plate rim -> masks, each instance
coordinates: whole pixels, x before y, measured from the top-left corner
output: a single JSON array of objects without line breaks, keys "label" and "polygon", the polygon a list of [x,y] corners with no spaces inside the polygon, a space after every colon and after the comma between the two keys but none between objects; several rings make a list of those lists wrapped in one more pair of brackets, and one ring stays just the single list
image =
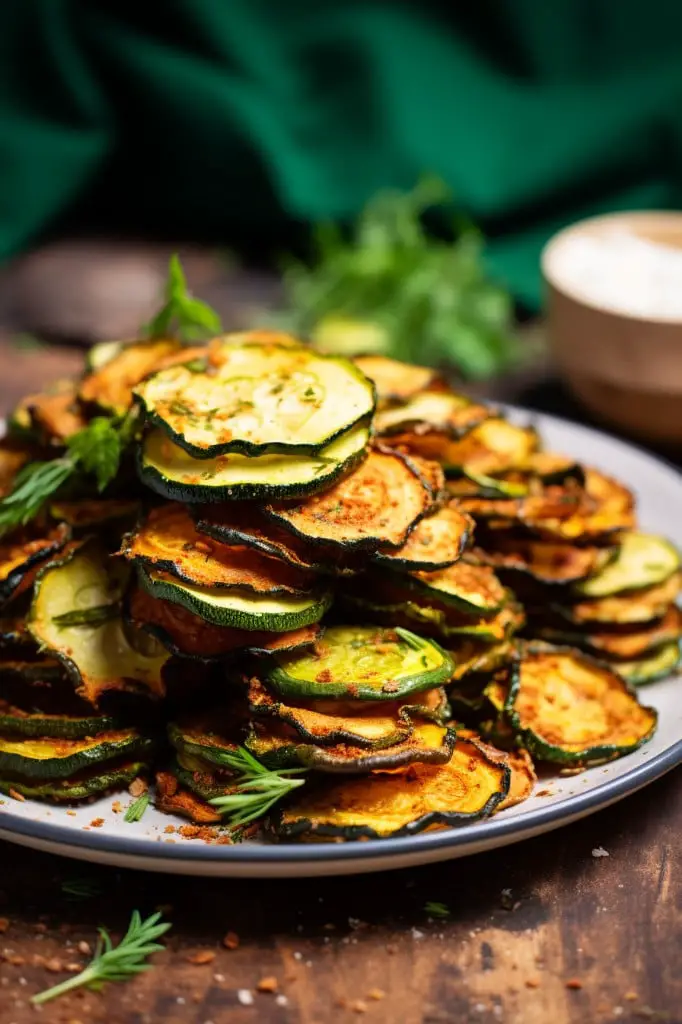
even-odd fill
[{"label": "plate rim", "polygon": [[[368,861],[412,854],[422,851],[425,855],[444,848],[461,848],[483,840],[488,848],[497,839],[514,835],[518,841],[542,827],[577,814],[581,816],[608,805],[656,780],[682,763],[682,735],[676,742],[622,774],[580,793],[570,794],[559,801],[508,817],[497,817],[456,828],[357,842],[318,844],[249,844],[163,843],[159,837],[114,835],[83,830],[66,824],[32,820],[14,814],[4,806],[0,811],[0,828],[10,842],[12,834],[58,844],[68,848],[90,849],[102,854],[134,856],[138,861],[148,861],[150,867],[159,860],[192,863],[222,861],[225,865],[236,864],[286,865],[340,861]],[[671,462],[634,443],[622,439],[608,432],[548,413],[519,406],[504,404],[510,412],[527,417],[531,423],[547,421],[589,437],[595,435],[605,438],[625,453],[632,452],[675,477],[678,484],[682,486],[682,472]],[[632,755],[647,753],[645,745]]]}]

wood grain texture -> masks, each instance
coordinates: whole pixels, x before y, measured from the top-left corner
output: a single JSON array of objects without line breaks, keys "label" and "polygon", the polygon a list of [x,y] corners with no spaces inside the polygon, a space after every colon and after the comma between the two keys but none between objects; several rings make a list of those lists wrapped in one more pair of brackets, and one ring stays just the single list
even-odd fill
[{"label": "wood grain texture", "polygon": [[[566,829],[493,853],[414,870],[351,878],[286,881],[208,881],[95,868],[0,843],[0,1024],[34,1024],[38,1020],[68,1024],[322,1024],[366,1019],[377,1024],[595,1024],[649,1020],[682,1024],[682,776],[678,770],[626,801]],[[166,952],[155,957],[155,969],[127,984],[113,985],[100,994],[79,992],[34,1012],[27,997],[68,976],[63,967],[88,961],[78,943],[94,944],[101,923],[120,935],[135,907],[146,913],[161,905],[173,923]],[[4,412],[26,390],[77,368],[79,355],[67,349],[18,353],[0,341],[0,406]],[[72,878],[94,880],[101,893],[76,903],[61,888]],[[429,921],[426,902],[440,901],[451,910],[448,919]],[[276,977],[278,994],[257,992],[259,980]],[[200,966],[189,961],[198,951],[216,953],[212,962]],[[228,932],[239,934],[239,948],[228,951],[221,942]],[[593,858],[593,848],[606,848],[609,857]]]}]

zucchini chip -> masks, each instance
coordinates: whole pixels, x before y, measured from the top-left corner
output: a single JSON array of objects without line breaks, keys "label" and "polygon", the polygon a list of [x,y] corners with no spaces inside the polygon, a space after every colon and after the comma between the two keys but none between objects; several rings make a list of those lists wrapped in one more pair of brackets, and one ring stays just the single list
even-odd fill
[{"label": "zucchini chip", "polygon": [[450,682],[458,682],[474,674],[488,675],[498,669],[508,664],[514,659],[515,649],[511,642],[504,640],[498,643],[490,644],[479,640],[465,639],[455,646],[450,646],[448,652],[454,664],[454,670]]},{"label": "zucchini chip", "polygon": [[527,522],[528,528],[549,539],[555,540],[589,542],[602,541],[611,534],[634,528],[636,524],[633,493],[613,479],[593,469],[586,469],[585,495],[590,503],[585,511],[581,508],[569,517],[541,518],[537,517]]},{"label": "zucchini chip", "polygon": [[[462,493],[459,499],[462,509],[470,514],[476,521],[497,520],[528,526],[542,525],[545,520],[562,520],[574,516],[586,503],[585,493],[574,485],[553,485],[516,497],[489,497],[483,496],[469,497]],[[450,490],[456,494],[458,481],[450,481]]]},{"label": "zucchini chip", "polygon": [[437,371],[432,368],[409,364],[381,355],[354,356],[353,361],[365,376],[372,380],[375,386],[380,406],[391,405],[404,402],[435,386],[439,386],[441,379]]},{"label": "zucchini chip", "polygon": [[513,674],[505,708],[507,718],[525,747],[538,758],[559,763],[580,765],[612,759],[629,753],[651,738],[656,727],[657,714],[654,709],[642,706],[623,679],[606,665],[572,649],[534,647],[530,645],[524,652],[517,673]]},{"label": "zucchini chip", "polygon": [[148,417],[195,459],[214,458],[235,452],[250,457],[283,453],[296,456],[316,454],[357,424],[371,418],[376,402],[373,383],[347,359],[323,355],[304,345],[234,344],[227,338],[214,340],[209,346],[207,357],[156,372],[134,390]]},{"label": "zucchini chip", "polygon": [[149,341],[135,341],[128,343],[105,343],[95,355],[96,363],[82,381],[78,393],[81,401],[117,415],[123,415],[133,404],[133,390],[146,376],[159,368],[166,358],[179,352],[184,348],[179,341],[172,339],[158,339]]},{"label": "zucchini chip", "polygon": [[52,779],[66,778],[88,767],[117,758],[137,757],[149,753],[153,745],[152,740],[133,729],[107,730],[97,735],[78,739],[66,739],[59,737],[32,737],[23,739],[14,736],[0,735],[0,774],[5,775],[13,773],[29,778]]},{"label": "zucchini chip", "polygon": [[585,473],[582,466],[571,459],[553,453],[537,451],[528,456],[524,464],[503,471],[498,474],[487,475],[475,472],[472,468],[465,466],[461,477],[451,478],[448,482],[448,490],[456,497],[488,499],[519,499],[550,487],[569,484],[573,487],[584,488],[585,480]]},{"label": "zucchini chip", "polygon": [[381,747],[354,746],[345,742],[330,746],[307,743],[292,729],[280,724],[255,722],[245,744],[248,750],[264,764],[274,769],[299,765],[322,772],[356,774],[377,770],[389,770],[415,763],[445,764],[452,756],[456,740],[455,730],[433,723],[417,722],[410,733],[394,745]]},{"label": "zucchini chip", "polygon": [[531,796],[536,782],[537,777],[532,759],[528,751],[522,748],[507,751],[499,749],[483,740],[474,731],[458,729],[458,739],[466,738],[475,746],[482,750],[491,760],[508,766],[511,772],[510,786],[507,796],[495,809],[495,813],[523,802]]},{"label": "zucchini chip", "polygon": [[491,567],[483,565],[472,564],[462,559],[447,568],[433,572],[415,572],[404,578],[405,584],[410,588],[421,593],[434,602],[452,606],[457,610],[473,615],[490,615],[496,613],[507,601],[508,593]]},{"label": "zucchini chip", "polygon": [[168,574],[138,566],[138,581],[142,589],[154,597],[180,605],[194,614],[217,626],[226,626],[244,630],[279,632],[297,629],[319,621],[331,603],[332,597],[330,592],[318,591],[302,596],[286,594],[280,596],[260,595],[235,587],[223,590],[186,584]]},{"label": "zucchini chip", "polygon": [[278,650],[293,651],[312,646],[321,635],[321,626],[313,624],[284,633],[266,632],[261,633],[213,625],[179,605],[153,597],[138,587],[134,587],[128,598],[124,610],[125,617],[137,628],[156,638],[171,653],[180,657],[208,661],[224,658],[236,651],[266,655]]},{"label": "zucchini chip", "polygon": [[248,701],[251,714],[273,718],[292,730],[305,741],[320,746],[334,746],[343,744],[374,749],[392,746],[407,738],[414,730],[413,718],[441,720],[447,702],[443,690],[435,689],[416,695],[414,702],[405,705],[402,701],[373,703],[364,701],[282,701],[269,692],[260,680],[254,678],[249,681]]},{"label": "zucchini chip", "polygon": [[162,771],[156,773],[154,803],[156,808],[162,812],[186,817],[196,824],[218,824],[221,820],[221,815],[206,801],[190,790],[180,786],[178,778],[175,772]]},{"label": "zucchini chip", "polygon": [[365,461],[355,470],[324,493],[293,505],[267,505],[265,511],[278,524],[309,544],[322,544],[344,551],[375,550],[379,547],[399,548],[406,540],[413,527],[431,509],[432,497],[422,479],[405,458],[398,453],[382,450],[372,450]]},{"label": "zucchini chip", "polygon": [[649,534],[631,531],[622,534],[619,539],[619,547],[615,558],[596,574],[576,584],[575,589],[577,593],[586,598],[599,598],[612,596],[623,591],[631,592],[663,583],[680,570],[680,554],[667,539]]},{"label": "zucchini chip", "polygon": [[0,734],[28,737],[40,737],[70,739],[80,739],[115,729],[120,725],[114,717],[108,715],[84,714],[75,715],[67,714],[52,714],[33,709],[28,710],[10,703],[6,700],[0,698]]},{"label": "zucchini chip", "polygon": [[29,527],[0,544],[0,607],[31,588],[34,582],[38,569],[64,548],[69,539],[70,531],[64,523],[55,526],[42,536],[38,535]]},{"label": "zucchini chip", "polygon": [[55,520],[65,523],[75,531],[82,531],[94,527],[106,526],[112,523],[119,525],[120,521],[134,521],[140,509],[140,502],[129,500],[101,499],[103,500],[61,501],[51,504],[49,508],[49,514]]},{"label": "zucchini chip", "polygon": [[12,422],[19,425],[21,430],[42,443],[60,445],[69,437],[87,425],[87,420],[78,404],[76,386],[70,381],[59,381],[49,392],[25,396],[12,414]]},{"label": "zucchini chip", "polygon": [[435,642],[423,639],[404,629],[384,629],[368,626],[333,626],[327,628],[322,642],[318,643],[313,654],[276,654],[265,674],[266,681],[282,696],[297,698],[371,700],[398,700],[409,694],[436,687],[450,678],[453,668],[450,658]]},{"label": "zucchini chip", "polygon": [[315,578],[249,547],[231,547],[213,539],[199,534],[185,506],[173,503],[160,506],[151,510],[141,524],[123,540],[120,554],[133,563],[164,572],[194,586],[219,590],[235,588],[258,595],[303,594],[310,590]]},{"label": "zucchini chip", "polygon": [[388,549],[380,549],[372,555],[372,560],[378,564],[396,570],[413,571],[417,570],[430,571],[443,570],[457,562],[473,534],[474,522],[453,502],[438,510],[433,514],[420,520],[413,529],[404,544],[395,550]]},{"label": "zucchini chip", "polygon": [[576,646],[598,656],[603,656],[609,659],[627,661],[643,658],[663,645],[678,642],[682,636],[682,613],[676,605],[671,605],[661,620],[648,624],[636,624],[632,627],[596,630],[585,632],[572,631],[542,624],[532,629],[533,635],[554,644]]},{"label": "zucchini chip", "polygon": [[98,765],[86,768],[67,778],[59,778],[42,780],[19,775],[0,775],[0,792],[12,795],[16,792],[27,799],[49,800],[56,802],[72,802],[87,799],[114,790],[124,789],[135,779],[144,774],[147,766],[144,761],[124,760],[119,763]]},{"label": "zucchini chip", "polygon": [[274,454],[254,458],[237,454],[199,461],[175,444],[158,428],[147,433],[138,452],[138,473],[143,483],[158,494],[169,499],[190,502],[221,502],[236,499],[252,499],[267,500],[304,497],[326,489],[365,458],[371,428],[365,424],[358,424],[332,442],[318,454],[297,456]]},{"label": "zucchini chip", "polygon": [[296,797],[274,811],[272,828],[280,838],[328,838],[352,840],[414,834],[432,827],[465,825],[490,815],[509,793],[511,773],[509,767],[493,760],[478,746],[466,740],[458,740],[451,761],[441,766],[418,764],[393,772],[376,771],[367,776],[336,783],[321,781],[310,783],[297,792]]},{"label": "zucchini chip", "polygon": [[353,574],[358,559],[348,559],[344,552],[327,545],[310,545],[262,514],[261,510],[253,505],[239,502],[231,502],[223,505],[194,506],[193,515],[199,532],[230,546],[245,546],[250,547],[299,569],[319,573],[340,575]]},{"label": "zucchini chip", "polygon": [[500,572],[507,571],[519,573],[543,584],[560,585],[579,582],[609,563],[615,553],[615,548],[580,547],[520,537],[515,535],[505,536],[507,531],[494,531],[492,538],[477,528],[476,537],[480,545],[473,549],[472,557],[482,564],[490,566]]},{"label": "zucchini chip", "polygon": [[235,704],[186,716],[168,724],[168,738],[184,764],[194,764],[202,768],[214,765],[221,769],[226,778],[232,775],[225,759],[225,754],[235,754],[243,741],[243,733],[247,724],[245,714],[246,708]]},{"label": "zucchini chip", "polygon": [[111,690],[128,691],[159,697],[165,692],[160,670],[168,659],[167,653],[159,644],[141,643],[135,632],[125,626],[120,616],[120,601],[127,582],[127,575],[120,563],[113,564],[94,544],[75,543],[39,573],[28,622],[30,632],[41,647],[63,664],[79,695],[96,705],[104,692]]},{"label": "zucchini chip", "polygon": [[432,433],[447,439],[459,439],[484,421],[496,415],[491,407],[475,402],[465,396],[443,391],[425,391],[420,394],[415,395],[402,404],[378,412],[375,418],[375,429],[380,436],[411,433],[419,436]]},{"label": "zucchini chip", "polygon": [[680,647],[679,641],[673,641],[663,645],[653,652],[636,659],[625,661],[611,661],[611,667],[617,672],[631,685],[640,686],[678,674],[681,662]]},{"label": "zucchini chip", "polygon": [[460,476],[463,472],[479,475],[501,473],[523,464],[538,449],[539,437],[532,427],[521,428],[498,418],[489,418],[458,440],[452,440],[443,434],[435,433],[420,434],[414,431],[384,436],[382,442],[398,449],[440,462],[448,475]]},{"label": "zucchini chip", "polygon": [[608,597],[583,600],[571,605],[552,605],[552,610],[568,621],[577,624],[599,623],[621,625],[652,622],[663,617],[668,610],[670,604],[675,601],[680,591],[682,577],[681,573],[676,573],[664,582],[645,588]]}]

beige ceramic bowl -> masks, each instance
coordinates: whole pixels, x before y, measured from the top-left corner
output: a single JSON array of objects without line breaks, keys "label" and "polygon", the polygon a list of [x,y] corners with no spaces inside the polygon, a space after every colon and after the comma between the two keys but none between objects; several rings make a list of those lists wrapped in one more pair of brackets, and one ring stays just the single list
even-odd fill
[{"label": "beige ceramic bowl", "polygon": [[602,216],[580,222],[560,232],[549,241],[542,254],[542,269],[548,292],[548,326],[551,348],[562,374],[576,395],[599,417],[624,430],[651,441],[682,443],[682,319],[637,316],[600,305],[574,290],[563,281],[561,249],[575,233],[598,234],[621,228],[648,240],[682,249],[682,212],[629,212]]}]

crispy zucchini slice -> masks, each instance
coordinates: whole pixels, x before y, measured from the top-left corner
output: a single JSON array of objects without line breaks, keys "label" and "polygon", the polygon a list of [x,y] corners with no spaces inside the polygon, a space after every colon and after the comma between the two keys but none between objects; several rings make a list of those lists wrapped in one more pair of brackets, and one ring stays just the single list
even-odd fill
[{"label": "crispy zucchini slice", "polygon": [[432,368],[405,363],[382,355],[354,356],[353,361],[365,376],[372,380],[375,386],[380,406],[390,405],[404,402],[439,384],[441,379],[437,371]]},{"label": "crispy zucchini slice", "polygon": [[93,736],[77,739],[38,737],[23,738],[7,735],[0,735],[0,774],[16,773],[27,778],[53,779],[66,778],[84,769],[113,759],[138,757],[149,753],[153,746],[152,740],[131,728],[115,730],[109,730]]},{"label": "crispy zucchini slice", "polygon": [[130,562],[167,573],[186,583],[199,587],[220,590],[235,588],[258,595],[300,595],[310,591],[315,578],[249,547],[231,547],[199,533],[187,509],[177,503],[169,503],[152,509],[135,530],[124,538],[120,553]]},{"label": "crispy zucchini slice", "polygon": [[[37,581],[29,618],[29,630],[39,645],[63,664],[79,695],[94,704],[109,690],[128,691],[160,697],[164,691],[161,671],[169,655],[160,645],[136,642],[135,633],[123,623],[119,609],[120,601],[127,582],[127,574],[118,562],[116,566],[93,544],[75,543],[42,570]],[[66,614],[72,624],[64,624]]]},{"label": "crispy zucchini slice", "polygon": [[679,641],[672,641],[661,646],[654,651],[636,659],[625,661],[611,661],[611,667],[621,675],[630,685],[641,686],[679,673],[681,659]]},{"label": "crispy zucchini slice", "polygon": [[154,799],[155,807],[162,812],[182,816],[199,825],[219,824],[222,816],[205,800],[189,789],[179,785],[179,773],[171,772],[157,772]]},{"label": "crispy zucchini slice", "polygon": [[379,411],[375,418],[375,427],[379,436],[412,433],[417,435],[434,434],[449,440],[461,438],[484,421],[496,415],[495,410],[490,407],[473,401],[466,396],[444,391],[424,391],[419,394],[414,395],[402,404]]},{"label": "crispy zucchini slice", "polygon": [[87,419],[78,403],[76,386],[73,382],[66,380],[57,382],[48,392],[29,395],[23,398],[12,414],[12,423],[18,426],[22,432],[45,444],[61,445],[69,437],[87,425]]},{"label": "crispy zucchini slice", "polygon": [[512,674],[505,712],[510,724],[525,747],[535,756],[543,760],[566,764],[584,764],[612,759],[629,753],[651,738],[658,722],[655,709],[642,706],[622,678],[608,666],[570,648],[544,648],[531,645],[524,651],[517,673]]},{"label": "crispy zucchini slice", "polygon": [[123,760],[119,763],[95,764],[68,777],[42,780],[19,775],[0,774],[0,791],[11,795],[17,793],[28,799],[47,800],[58,802],[73,802],[87,799],[105,792],[125,788],[135,779],[144,774],[147,766],[143,760]]},{"label": "crispy zucchini slice", "polygon": [[210,344],[207,359],[158,371],[134,390],[144,408],[146,417],[164,430],[182,448],[198,460],[236,453],[252,457],[272,454],[315,455],[355,425],[371,418],[376,402],[375,387],[355,365],[345,358],[322,355],[307,347],[272,344],[236,344],[219,338]]},{"label": "crispy zucchini slice", "polygon": [[470,467],[464,467],[463,476],[448,480],[448,488],[455,497],[506,499],[523,497],[545,487],[570,484],[582,488],[585,483],[585,473],[582,466],[573,460],[554,453],[538,451],[529,455],[524,464],[503,471],[498,474],[487,475],[477,472]]},{"label": "crispy zucchini slice", "polygon": [[369,776],[335,783],[321,781],[307,785],[297,792],[295,798],[275,810],[271,826],[280,838],[328,838],[352,840],[414,834],[431,827],[464,825],[490,815],[509,793],[511,773],[509,767],[491,760],[480,747],[467,740],[458,740],[451,760],[443,765],[414,764],[394,772],[373,772]]},{"label": "crispy zucchini slice", "polygon": [[456,503],[450,503],[426,518],[421,519],[413,529],[402,546],[396,549],[387,548],[376,551],[372,556],[373,561],[388,568],[400,571],[430,571],[443,570],[457,562],[473,535],[474,524],[470,517],[460,509]]},{"label": "crispy zucchini slice", "polygon": [[143,590],[155,597],[178,604],[212,624],[219,626],[227,626],[245,630],[280,632],[297,629],[319,621],[331,603],[332,596],[329,591],[317,590],[303,596],[286,594],[273,596],[256,594],[239,588],[220,590],[186,584],[168,574],[138,566],[138,581]]},{"label": "crispy zucchini slice", "polygon": [[472,550],[472,557],[481,563],[492,567],[501,573],[505,571],[526,576],[542,584],[561,586],[578,582],[607,565],[614,556],[617,548],[580,547],[521,537],[512,534],[506,537],[502,531],[494,531],[497,535],[493,538],[478,529],[475,537],[481,545]]},{"label": "crispy zucchini slice", "polygon": [[433,572],[414,572],[404,577],[405,586],[425,595],[430,601],[453,606],[457,610],[473,615],[491,615],[499,611],[508,598],[508,592],[497,577],[493,569],[488,566],[469,563],[466,559],[461,559],[454,564],[444,569]]},{"label": "crispy zucchini slice", "polygon": [[8,736],[15,735],[26,737],[40,737],[70,739],[80,739],[115,729],[121,724],[112,715],[97,715],[92,713],[83,715],[59,714],[50,714],[42,711],[20,707],[0,698],[0,734]]},{"label": "crispy zucchini slice", "polygon": [[365,456],[370,434],[370,427],[362,422],[339,437],[317,454],[296,456],[275,454],[254,458],[237,454],[198,461],[168,438],[160,428],[147,433],[138,451],[138,473],[143,483],[162,496],[172,500],[209,503],[240,499],[269,500],[283,498],[297,498],[314,494],[327,488],[358,464]]},{"label": "crispy zucchini slice", "polygon": [[560,604],[552,605],[552,610],[568,621],[577,624],[599,623],[621,625],[652,622],[663,617],[668,610],[669,606],[679,596],[682,574],[676,573],[664,582],[645,588],[608,597],[588,599],[569,605]]},{"label": "crispy zucchini slice", "polygon": [[597,598],[608,597],[624,591],[630,592],[663,583],[680,570],[680,554],[672,544],[664,538],[649,534],[631,531],[622,533],[619,539],[619,547],[615,558],[597,573],[576,584],[575,589],[577,593],[586,598]]},{"label": "crispy zucchini slice", "polygon": [[81,401],[117,415],[125,413],[133,404],[133,389],[149,374],[158,368],[166,358],[182,350],[182,344],[174,339],[157,339],[145,341],[103,343],[107,346],[94,355],[96,364],[81,382],[78,393]]},{"label": "crispy zucchini slice", "polygon": [[317,573],[340,575],[352,574],[356,569],[359,560],[346,557],[346,553],[330,546],[321,544],[313,545],[308,544],[264,515],[260,509],[250,504],[238,502],[231,502],[221,505],[194,506],[192,512],[199,532],[230,546],[245,546],[253,548],[296,568]]},{"label": "crispy zucchini slice", "polygon": [[410,733],[394,745],[371,748],[355,746],[345,742],[329,746],[306,742],[292,729],[277,723],[255,722],[245,743],[248,750],[265,765],[274,769],[299,765],[322,772],[357,774],[369,771],[393,769],[415,763],[445,764],[452,756],[456,740],[455,730],[430,722],[417,722]]},{"label": "crispy zucchini slice", "polygon": [[0,607],[32,587],[38,569],[64,548],[70,538],[70,532],[66,524],[58,524],[42,535],[36,535],[36,530],[29,527],[17,535],[0,544]]},{"label": "crispy zucchini slice", "polygon": [[274,696],[260,680],[254,678],[249,681],[248,699],[251,714],[273,718],[292,730],[307,743],[319,746],[334,746],[343,744],[374,749],[393,746],[412,734],[415,719],[442,720],[447,704],[444,691],[436,689],[417,694],[410,705],[400,701],[375,703],[363,701],[284,701]]},{"label": "crispy zucchini slice", "polygon": [[13,488],[16,477],[22,468],[34,458],[32,450],[21,442],[11,439],[0,439],[0,499],[6,497]]},{"label": "crispy zucchini slice", "polygon": [[[545,520],[567,519],[579,511],[586,502],[585,493],[575,485],[552,485],[515,497],[487,497],[483,496],[469,497],[463,494],[460,498],[461,507],[477,521],[500,520],[527,526],[542,525]],[[451,486],[459,481],[450,481],[451,490],[457,490]]]},{"label": "crispy zucchini slice", "polygon": [[293,651],[312,646],[321,635],[321,626],[313,624],[284,633],[266,632],[261,633],[213,625],[179,605],[153,597],[138,587],[133,587],[124,607],[124,616],[136,627],[154,637],[171,653],[179,657],[210,661],[223,658],[236,652],[251,653],[267,655],[277,650]]},{"label": "crispy zucchini slice", "polygon": [[569,517],[536,517],[527,521],[528,528],[542,536],[553,540],[589,542],[602,541],[611,534],[635,528],[636,523],[633,493],[612,478],[593,469],[586,469],[585,495],[589,502],[586,509],[579,508]]},{"label": "crispy zucchini slice", "polygon": [[447,475],[459,476],[463,472],[488,475],[500,473],[525,463],[530,455],[537,450],[539,443],[537,432],[531,427],[518,427],[500,418],[493,417],[484,421],[459,440],[453,440],[442,434],[434,433],[420,434],[414,431],[388,435],[383,438],[383,443],[440,462],[444,467]]},{"label": "crispy zucchini slice", "polygon": [[265,511],[276,523],[311,545],[320,543],[344,551],[375,550],[379,547],[399,548],[406,540],[411,530],[432,506],[431,494],[409,461],[398,453],[373,449],[361,465],[324,493],[295,504],[266,505]]},{"label": "crispy zucchini slice", "polygon": [[81,531],[123,521],[134,521],[140,509],[140,503],[132,500],[112,499],[95,500],[61,501],[52,503],[49,508],[50,515],[53,519],[65,523],[74,531]]},{"label": "crispy zucchini slice", "polygon": [[495,813],[523,802],[531,796],[537,779],[533,761],[528,751],[522,748],[518,748],[511,750],[502,750],[484,741],[474,730],[463,730],[459,728],[458,733],[458,738],[467,740],[480,749],[492,760],[508,766],[511,772],[510,786],[507,796],[495,809]]},{"label": "crispy zucchini slice", "polygon": [[234,790],[235,779],[233,773],[229,770],[210,763],[199,757],[176,751],[176,758],[171,769],[181,785],[185,787],[205,801],[227,794]]},{"label": "crispy zucchini slice", "polygon": [[458,682],[469,676],[479,673],[484,676],[511,662],[514,657],[515,649],[513,644],[507,640],[492,644],[473,639],[466,639],[454,646],[450,646],[448,650],[454,665],[454,670],[450,682]]},{"label": "crispy zucchini slice", "polygon": [[168,724],[168,738],[184,764],[192,763],[192,759],[198,759],[202,766],[218,766],[227,778],[232,774],[226,761],[225,754],[234,754],[243,741],[243,734],[246,728],[246,708],[234,703],[217,709],[203,710],[197,713],[184,715],[177,721]]},{"label": "crispy zucchini slice", "polygon": [[663,645],[678,642],[682,636],[682,611],[675,605],[671,605],[661,619],[650,624],[614,629],[591,630],[586,632],[565,628],[561,629],[544,623],[532,627],[533,635],[551,643],[578,647],[599,656],[627,661],[644,657]]},{"label": "crispy zucchini slice", "polygon": [[439,685],[451,677],[453,666],[449,658],[435,642],[423,639],[404,629],[383,629],[365,626],[330,626],[312,654],[276,654],[265,672],[266,681],[282,696],[298,698],[370,700],[395,700]]}]

